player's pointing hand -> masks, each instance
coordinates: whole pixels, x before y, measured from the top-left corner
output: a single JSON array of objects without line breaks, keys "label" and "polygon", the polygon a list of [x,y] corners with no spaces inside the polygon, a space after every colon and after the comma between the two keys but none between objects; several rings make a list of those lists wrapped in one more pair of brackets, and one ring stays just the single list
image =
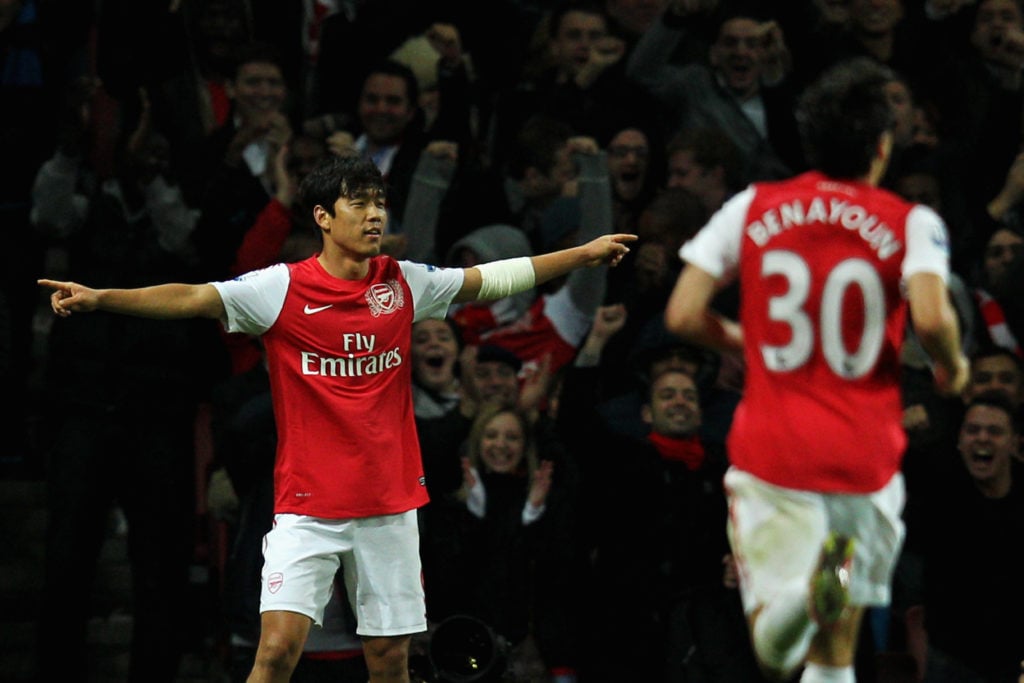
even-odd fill
[{"label": "player's pointing hand", "polygon": [[55,314],[62,317],[67,317],[73,312],[87,312],[95,310],[97,305],[95,290],[73,282],[68,282],[45,279],[40,279],[36,282],[41,286],[49,288],[54,290],[50,297],[51,307]]}]

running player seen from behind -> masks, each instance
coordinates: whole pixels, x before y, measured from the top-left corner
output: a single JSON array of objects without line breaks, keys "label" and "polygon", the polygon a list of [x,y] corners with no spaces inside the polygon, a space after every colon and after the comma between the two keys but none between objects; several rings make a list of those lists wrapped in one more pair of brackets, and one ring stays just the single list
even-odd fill
[{"label": "running player seen from behind", "polygon": [[[668,303],[664,321],[671,332],[720,351],[744,354],[746,385],[727,440],[731,465],[725,479],[730,505],[729,531],[755,651],[766,674],[785,681],[804,665],[801,683],[852,683],[859,627],[865,608],[889,604],[891,578],[903,538],[904,485],[900,469],[905,443],[899,385],[900,353],[908,301],[912,325],[933,361],[936,388],[945,395],[959,394],[968,379],[968,364],[961,351],[957,319],[947,295],[948,243],[945,226],[933,211],[876,188],[890,158],[892,117],[884,88],[895,74],[871,61],[855,60],[836,66],[805,92],[798,110],[801,135],[812,171],[784,181],[754,184],[731,199],[679,253],[686,264]],[[738,277],[742,299],[740,321],[727,320],[709,308],[717,288]]]},{"label": "running player seen from behind", "polygon": [[412,405],[410,352],[412,323],[427,318],[444,318],[450,303],[495,299],[528,289],[580,267],[619,263],[635,235],[606,235],[585,244],[549,254],[493,262],[467,268],[442,269],[393,259],[380,253],[388,217],[383,180],[374,163],[354,157],[330,157],[305,178],[300,192],[322,235],[322,251],[308,259],[251,272],[232,281],[203,284],[166,284],[136,289],[93,289],[77,283],[39,280],[40,285],[52,289],[51,306],[58,317],[95,310],[164,319],[202,317],[222,320],[229,331],[261,335],[266,352],[278,439],[275,469],[275,521],[265,540],[261,603],[261,637],[249,682],[288,681],[312,625],[322,621],[336,571],[342,567],[372,683],[409,682],[408,659],[411,634],[426,630],[416,511],[427,499]]}]

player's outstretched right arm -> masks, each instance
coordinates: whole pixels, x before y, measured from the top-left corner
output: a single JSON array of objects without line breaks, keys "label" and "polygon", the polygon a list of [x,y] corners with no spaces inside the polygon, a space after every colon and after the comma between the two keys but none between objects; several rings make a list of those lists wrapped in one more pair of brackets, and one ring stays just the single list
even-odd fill
[{"label": "player's outstretched right arm", "polygon": [[912,325],[923,347],[934,363],[933,372],[938,391],[944,395],[959,395],[969,380],[969,364],[962,351],[957,314],[950,301],[948,290],[942,278],[930,272],[921,272],[910,276],[908,280],[907,297],[909,304]]},{"label": "player's outstretched right arm", "polygon": [[222,318],[225,312],[223,303],[215,287],[210,284],[186,284],[172,283],[133,289],[93,289],[75,282],[41,279],[36,282],[41,286],[53,290],[50,299],[52,311],[59,316],[66,317],[75,312],[89,312],[98,310],[155,319],[179,319],[199,317],[217,319]]}]

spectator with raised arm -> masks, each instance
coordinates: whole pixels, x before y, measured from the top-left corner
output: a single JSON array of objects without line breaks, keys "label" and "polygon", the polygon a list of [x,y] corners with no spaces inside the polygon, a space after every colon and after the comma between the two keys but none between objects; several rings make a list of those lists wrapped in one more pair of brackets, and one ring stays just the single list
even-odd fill
[{"label": "spectator with raised arm", "polygon": [[595,398],[604,394],[598,362],[610,339],[623,329],[627,314],[621,305],[600,308],[580,353],[565,372],[558,421],[568,451],[583,473],[583,547],[591,560],[587,588],[596,594],[629,594],[630,600],[588,602],[584,620],[588,646],[583,679],[683,681],[692,676],[708,676],[707,680],[759,681],[735,585],[726,587],[723,567],[729,550],[726,535],[726,501],[721,479],[727,465],[723,445],[707,443],[701,436],[702,400],[695,378],[685,366],[672,364],[650,365],[653,374],[643,377],[643,397],[634,407],[634,419],[642,421],[648,430],[642,437],[611,430],[595,407]]},{"label": "spectator with raised arm", "polygon": [[716,29],[707,60],[677,64],[671,58],[679,44],[687,39],[685,18],[703,10],[699,3],[673,0],[662,17],[649,28],[631,54],[627,68],[628,76],[653,94],[665,111],[667,129],[675,131],[709,126],[723,129],[741,153],[745,180],[785,177],[806,167],[798,140],[793,110],[795,91],[786,77],[789,69],[788,52],[780,26],[762,11],[741,4],[737,7],[725,5],[713,14]]}]

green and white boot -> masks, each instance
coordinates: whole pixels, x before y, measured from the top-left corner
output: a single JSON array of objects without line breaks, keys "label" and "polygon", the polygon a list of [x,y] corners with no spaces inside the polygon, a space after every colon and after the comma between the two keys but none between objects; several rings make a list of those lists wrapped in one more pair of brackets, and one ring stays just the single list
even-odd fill
[{"label": "green and white boot", "polygon": [[839,620],[850,601],[849,588],[851,567],[854,554],[854,539],[832,531],[824,542],[818,567],[811,579],[811,617],[821,626],[830,626]]}]

